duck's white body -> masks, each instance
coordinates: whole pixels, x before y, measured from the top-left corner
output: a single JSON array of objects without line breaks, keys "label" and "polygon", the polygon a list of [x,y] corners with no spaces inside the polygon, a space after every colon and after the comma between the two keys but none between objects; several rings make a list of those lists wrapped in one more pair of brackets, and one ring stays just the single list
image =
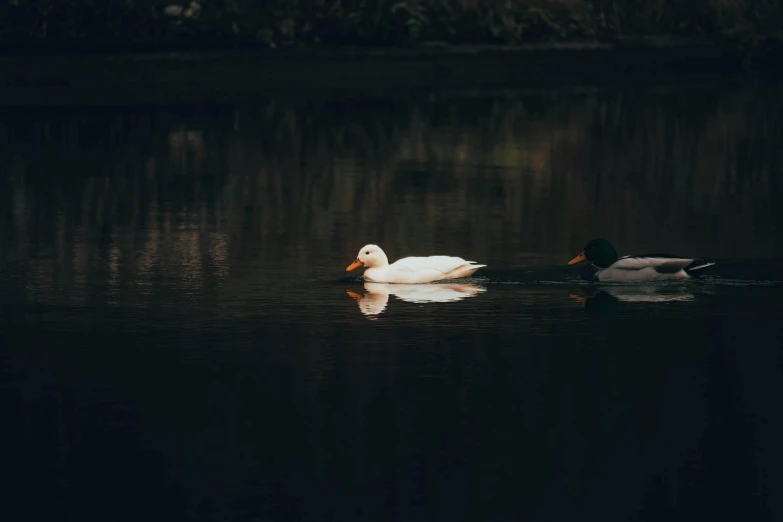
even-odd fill
[{"label": "duck's white body", "polygon": [[367,245],[360,250],[356,260],[345,271],[349,271],[363,266],[367,268],[363,276],[365,280],[380,283],[418,284],[446,280],[456,279],[471,276],[476,270],[487,265],[476,264],[472,261],[467,261],[459,257],[446,256],[412,257],[403,258],[391,264],[382,249],[376,245]]},{"label": "duck's white body", "polygon": [[476,265],[459,257],[443,256],[431,256],[427,257],[409,257],[401,259],[389,265],[368,268],[364,274],[364,280],[380,283],[427,283],[442,280],[448,280],[461,278],[469,276],[485,265]]}]

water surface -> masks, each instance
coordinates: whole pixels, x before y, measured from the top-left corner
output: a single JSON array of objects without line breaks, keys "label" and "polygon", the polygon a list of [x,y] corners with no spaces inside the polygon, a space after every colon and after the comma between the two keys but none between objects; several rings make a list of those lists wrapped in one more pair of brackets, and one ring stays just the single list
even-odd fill
[{"label": "water surface", "polygon": [[[783,222],[783,89],[775,84],[521,92],[433,93],[411,98],[338,104],[275,100],[241,105],[15,109],[0,116],[0,292],[0,403],[3,413],[4,520],[25,520],[42,516],[110,520],[565,520],[586,515],[622,520],[780,519],[783,478],[782,352]],[[711,258],[719,264],[699,281],[656,285],[590,285],[578,280],[578,270],[564,265],[593,237],[609,237],[621,253],[660,251]],[[379,243],[391,258],[440,252],[488,264],[472,278],[428,289],[368,285],[344,269],[369,242]]]}]

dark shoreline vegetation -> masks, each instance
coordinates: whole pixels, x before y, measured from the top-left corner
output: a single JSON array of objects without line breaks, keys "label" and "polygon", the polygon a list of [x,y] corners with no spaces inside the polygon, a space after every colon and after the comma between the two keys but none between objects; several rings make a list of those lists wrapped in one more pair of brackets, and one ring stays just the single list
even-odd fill
[{"label": "dark shoreline vegetation", "polygon": [[83,51],[87,52],[302,47],[359,46],[409,46],[427,43],[442,45],[516,45],[528,43],[576,41],[611,41],[625,37],[652,36],[683,37],[752,48],[760,38],[781,33],[783,26],[783,7],[778,0],[547,0],[266,0],[7,0],[0,9],[0,46],[4,53]]},{"label": "dark shoreline vegetation", "polygon": [[180,3],[168,0],[10,0],[0,6],[0,105],[164,103],[202,103],[253,100],[261,93],[322,98],[389,97],[424,89],[446,92],[462,89],[535,88],[633,83],[713,82],[745,76],[749,72],[778,78],[783,70],[783,5],[773,0],[614,1],[600,0],[546,0],[519,2],[492,0],[401,0],[301,0],[297,1],[213,0]]}]

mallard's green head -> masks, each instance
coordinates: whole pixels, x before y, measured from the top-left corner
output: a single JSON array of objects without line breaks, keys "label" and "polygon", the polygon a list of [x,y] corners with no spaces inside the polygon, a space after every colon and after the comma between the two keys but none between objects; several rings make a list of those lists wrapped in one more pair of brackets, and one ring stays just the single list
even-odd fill
[{"label": "mallard's green head", "polygon": [[593,239],[584,248],[583,252],[573,259],[567,264],[571,265],[586,260],[590,261],[595,265],[601,268],[605,268],[610,266],[618,259],[616,251],[612,244],[608,241],[604,239]]}]

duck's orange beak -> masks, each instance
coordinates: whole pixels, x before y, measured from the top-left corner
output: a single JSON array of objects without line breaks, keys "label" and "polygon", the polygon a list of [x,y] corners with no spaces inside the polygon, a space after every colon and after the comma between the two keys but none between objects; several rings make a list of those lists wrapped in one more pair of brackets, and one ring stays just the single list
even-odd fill
[{"label": "duck's orange beak", "polygon": [[578,303],[583,305],[585,304],[587,300],[585,296],[577,295],[578,294],[569,293],[569,297],[574,300]]},{"label": "duck's orange beak", "polygon": [[569,260],[568,265],[572,265],[586,260],[586,257],[584,251],[577,256],[570,261]]},{"label": "duck's orange beak", "polygon": [[363,263],[357,258],[355,261],[346,268],[346,271],[350,271],[363,266]]},{"label": "duck's orange beak", "polygon": [[358,301],[361,301],[362,297],[362,295],[358,293],[351,291],[346,291],[347,294],[351,297]]}]

